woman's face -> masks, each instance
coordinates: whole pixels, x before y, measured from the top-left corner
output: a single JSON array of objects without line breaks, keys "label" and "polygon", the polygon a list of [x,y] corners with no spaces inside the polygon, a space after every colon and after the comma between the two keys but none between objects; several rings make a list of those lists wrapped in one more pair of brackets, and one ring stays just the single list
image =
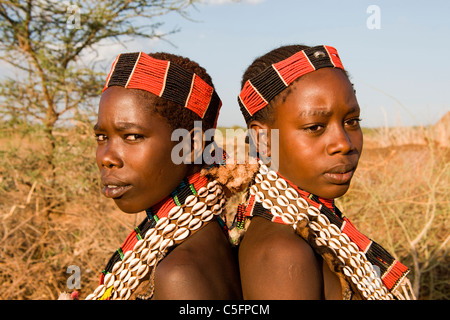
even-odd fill
[{"label": "woman's face", "polygon": [[94,128],[98,143],[96,155],[97,163],[101,173],[101,179],[103,186],[102,192],[107,197],[112,198],[121,210],[128,213],[140,212],[154,205],[172,192],[187,174],[187,166],[183,164],[178,165],[174,164],[171,158],[171,152],[176,142],[171,141],[172,129],[165,119],[145,106],[131,90],[120,87],[110,87],[102,95],[99,107],[98,121]]},{"label": "woman's face", "polygon": [[294,83],[285,100],[276,103],[273,122],[269,129],[279,129],[279,157],[278,170],[280,174],[304,190],[324,198],[336,198],[342,196],[348,189],[359,160],[362,151],[363,141],[362,132],[359,124],[360,110],[352,85],[342,70],[331,68],[323,68],[303,76]]}]

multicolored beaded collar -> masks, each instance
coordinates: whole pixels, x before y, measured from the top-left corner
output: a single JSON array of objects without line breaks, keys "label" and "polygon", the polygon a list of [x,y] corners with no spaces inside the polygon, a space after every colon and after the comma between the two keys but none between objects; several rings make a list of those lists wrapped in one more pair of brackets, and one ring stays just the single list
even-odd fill
[{"label": "multicolored beaded collar", "polygon": [[217,110],[216,122],[221,105],[221,101],[214,88],[209,85],[196,74],[177,65],[169,61],[156,59],[142,52],[120,54],[115,60],[106,81],[103,91],[112,86],[119,86],[131,89],[141,89],[152,93],[162,98],[172,101],[193,111],[202,119],[211,105],[218,105]]},{"label": "multicolored beaded collar", "polygon": [[407,276],[409,269],[393,257],[377,243],[368,238],[357,230],[348,218],[344,217],[332,202],[325,203],[316,196],[302,190],[276,172],[270,169],[259,160],[259,171],[255,176],[249,189],[248,202],[239,205],[235,219],[238,228],[244,228],[244,219],[259,216],[275,222],[289,225],[319,253],[338,276],[341,282],[344,299],[350,299],[353,292],[357,291],[363,299],[415,299]]},{"label": "multicolored beaded collar", "polygon": [[149,299],[153,296],[154,285],[153,280],[154,272],[159,261],[172,249],[184,241],[216,217],[223,228],[226,229],[226,223],[220,219],[226,203],[225,196],[221,186],[216,180],[211,181],[197,173],[184,179],[176,189],[167,197],[151,208],[147,210],[147,217],[128,236],[122,245],[112,256],[101,275],[99,286],[85,299],[90,300],[129,299],[142,281],[149,281],[149,287],[145,293],[136,297],[139,299]]},{"label": "multicolored beaded collar", "polygon": [[246,81],[238,97],[238,102],[246,122],[258,111],[267,106],[269,102],[297,79],[303,75],[319,69],[328,67],[344,69],[343,65],[335,48],[323,45],[309,48],[296,53],[288,58],[272,65],[264,70],[256,76]]}]

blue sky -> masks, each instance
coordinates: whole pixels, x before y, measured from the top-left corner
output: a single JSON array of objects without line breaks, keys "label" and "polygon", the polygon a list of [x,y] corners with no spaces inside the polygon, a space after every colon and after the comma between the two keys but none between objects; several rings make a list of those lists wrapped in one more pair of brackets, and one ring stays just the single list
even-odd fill
[{"label": "blue sky", "polygon": [[[199,4],[188,10],[191,21],[176,14],[170,14],[159,19],[165,23],[160,31],[167,31],[178,26],[182,31],[167,37],[176,47],[164,41],[142,41],[130,43],[126,50],[165,51],[186,56],[198,62],[207,69],[223,102],[219,126],[245,125],[236,101],[243,72],[255,58],[278,46],[297,43],[309,45],[327,44],[337,48],[346,69],[350,72],[362,111],[363,126],[404,125],[425,125],[434,123],[450,109],[450,1],[404,1],[396,0],[386,1],[344,0],[338,1],[324,0],[320,1],[280,0],[244,0],[237,4],[231,0],[205,0],[205,4]],[[377,5],[380,10],[379,29],[368,29],[366,22],[374,14],[366,11],[370,5]]]},{"label": "blue sky", "polygon": [[[158,31],[164,33],[179,27],[181,31],[166,37],[170,42],[160,40],[132,39],[123,46],[110,40],[97,48],[97,54],[87,51],[83,60],[91,62],[95,60],[99,61],[103,72],[108,72],[112,62],[119,53],[137,51],[151,52],[164,51],[188,57],[202,65],[212,77],[217,91],[223,102],[218,125],[227,127],[235,125],[245,126],[236,98],[239,93],[242,74],[255,58],[281,45],[294,44],[318,45],[324,44],[336,47],[356,89],[361,111],[362,125],[366,127],[413,125],[429,125],[439,120],[450,108],[450,0],[413,1],[399,0],[325,0],[317,1],[285,0],[201,0],[204,2],[188,8],[189,20],[174,12],[160,17],[156,20],[165,23]],[[369,29],[366,22],[372,18],[374,13],[366,10],[374,4],[379,8],[379,29]],[[8,67],[1,63],[1,69],[7,74]]]}]

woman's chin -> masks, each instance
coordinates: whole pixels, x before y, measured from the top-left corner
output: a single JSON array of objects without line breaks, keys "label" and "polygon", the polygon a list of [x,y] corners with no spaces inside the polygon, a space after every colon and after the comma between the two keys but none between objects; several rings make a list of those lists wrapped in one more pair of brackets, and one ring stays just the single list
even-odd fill
[{"label": "woman's chin", "polygon": [[135,214],[143,211],[147,209],[149,207],[136,206],[136,204],[133,204],[126,201],[124,201],[120,199],[114,199],[114,201],[118,208],[125,213],[130,214]]}]

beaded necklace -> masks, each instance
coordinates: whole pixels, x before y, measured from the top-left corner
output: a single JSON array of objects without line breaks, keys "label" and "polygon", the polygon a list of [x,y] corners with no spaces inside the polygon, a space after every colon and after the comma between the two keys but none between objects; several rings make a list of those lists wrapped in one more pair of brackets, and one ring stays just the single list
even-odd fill
[{"label": "beaded necklace", "polygon": [[141,282],[150,281],[148,290],[145,294],[136,296],[140,299],[151,299],[154,289],[153,276],[158,262],[166,256],[170,250],[184,241],[216,217],[223,228],[227,226],[220,218],[226,202],[224,193],[220,184],[216,180],[210,181],[198,172],[184,179],[176,189],[167,197],[151,208],[146,210],[147,216],[128,236],[122,245],[112,256],[107,265],[101,274],[100,283],[93,293],[87,296],[87,300],[129,299]]},{"label": "beaded necklace", "polygon": [[[384,248],[358,231],[348,219],[334,205],[334,201],[327,201],[302,190],[276,172],[270,169],[259,160],[259,169],[252,182],[247,195],[248,201],[238,206],[236,218],[238,228],[244,228],[244,220],[253,216],[263,217],[273,222],[289,225],[318,252],[340,279],[344,299],[351,299],[352,291],[358,291],[363,299],[373,300],[384,299],[415,299],[407,276],[409,269],[391,256]],[[379,275],[375,269],[379,269]]]}]

